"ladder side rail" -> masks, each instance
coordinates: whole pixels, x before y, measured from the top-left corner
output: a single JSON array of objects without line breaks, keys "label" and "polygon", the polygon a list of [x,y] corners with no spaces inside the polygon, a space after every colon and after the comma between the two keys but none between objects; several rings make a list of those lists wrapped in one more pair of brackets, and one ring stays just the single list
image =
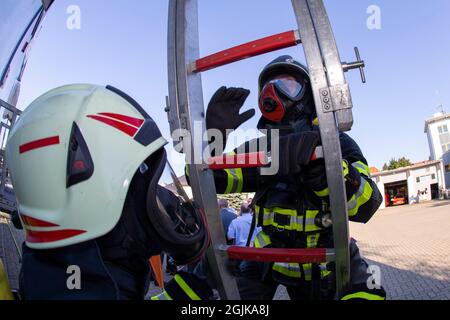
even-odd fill
[{"label": "ladder side rail", "polygon": [[[338,218],[335,223],[335,216],[338,212],[337,218],[347,214],[347,205],[342,164],[342,156],[340,146],[339,134],[336,119],[333,112],[324,112],[322,105],[322,101],[326,97],[324,93],[329,86],[329,84],[323,63],[323,56],[318,41],[314,24],[312,19],[307,0],[292,0],[294,10],[299,28],[305,54],[309,69],[313,91],[313,94],[320,126],[320,130],[325,161],[327,179],[330,192],[330,204],[334,213],[333,218],[333,226],[335,242],[336,258],[336,291],[337,297],[341,297],[348,286],[349,280],[349,259],[348,236],[348,224],[342,223],[346,219]],[[344,234],[336,234],[340,229]],[[329,97],[329,91],[325,94]],[[341,240],[345,237],[344,241]]]},{"label": "ladder side rail", "polygon": [[[176,79],[177,105],[182,127],[190,132],[192,139],[183,139],[183,148],[185,152],[190,151],[190,160],[188,164],[189,176],[195,202],[206,215],[211,236],[211,244],[207,251],[207,258],[210,271],[215,279],[217,288],[222,299],[240,300],[239,293],[235,279],[227,272],[225,261],[227,259],[226,252],[217,249],[225,244],[225,238],[217,204],[217,196],[212,172],[207,167],[202,158],[202,151],[207,148],[207,142],[202,139],[205,128],[204,112],[201,75],[192,73],[188,70],[189,64],[195,61],[199,56],[198,17],[197,0],[170,0],[176,4],[169,7],[176,12],[172,13],[176,18],[175,33],[172,33],[175,46],[176,62]],[[201,159],[201,163],[196,164],[193,160],[197,158]],[[174,87],[171,92],[175,92]]]},{"label": "ladder side rail", "polygon": [[322,0],[307,0],[315,27],[317,36],[324,60],[331,92],[331,99],[333,100],[334,110],[338,125],[339,131],[349,131],[353,125],[352,104],[349,86],[347,85],[342,64],[331,25],[329,20],[328,15]]},{"label": "ladder side rail", "polygon": [[[307,0],[316,30],[326,69],[334,112],[336,118],[339,131],[346,131],[350,130],[353,124],[352,105],[350,90],[345,78],[340,56],[330,22],[324,5],[323,0]],[[346,200],[345,183],[344,185],[344,193],[336,194],[330,194],[330,199],[339,197],[342,199],[334,199],[334,201],[340,203],[345,202],[345,209],[343,205],[337,210],[333,217],[333,230],[335,247],[338,257],[336,262],[337,268],[336,272],[340,275],[336,278],[342,282],[337,286],[341,287],[341,295],[345,293],[345,289],[349,286],[350,278],[349,230],[349,226],[348,213]],[[332,175],[329,180],[329,186],[338,187],[342,185],[342,180],[335,175]]]}]

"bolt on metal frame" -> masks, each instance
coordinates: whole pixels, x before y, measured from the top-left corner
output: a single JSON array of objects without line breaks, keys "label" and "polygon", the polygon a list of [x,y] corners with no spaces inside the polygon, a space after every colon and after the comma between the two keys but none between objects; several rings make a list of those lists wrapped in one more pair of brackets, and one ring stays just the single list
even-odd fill
[{"label": "bolt on metal frame", "polygon": [[[199,58],[198,13],[197,0],[169,0],[168,45],[168,70],[169,92],[166,109],[170,126],[172,132],[182,128],[191,134],[182,136],[175,144],[182,143],[184,152],[190,152],[191,158],[188,167],[195,202],[206,214],[211,235],[211,245],[207,253],[207,259],[218,290],[222,299],[240,299],[235,279],[226,271],[225,264],[226,257],[258,261],[297,262],[302,263],[335,261],[336,269],[336,297],[341,297],[349,285],[349,240],[347,203],[343,172],[339,133],[350,130],[353,124],[352,105],[349,87],[344,76],[344,71],[359,68],[364,82],[365,78],[363,73],[364,61],[360,60],[359,53],[355,47],[358,61],[349,63],[341,62],[331,26],[322,0],[292,0],[293,9],[297,20],[298,29],[263,38],[222,51],[203,58]],[[296,45],[302,43],[308,66],[319,123],[328,184],[333,221],[334,249],[265,249],[228,247],[225,242],[225,238],[216,200],[217,196],[212,172],[203,158],[203,164],[194,164],[193,158],[207,148],[207,141],[202,141],[200,145],[193,143],[195,136],[203,137],[206,128],[201,76],[201,72],[250,57]]]}]

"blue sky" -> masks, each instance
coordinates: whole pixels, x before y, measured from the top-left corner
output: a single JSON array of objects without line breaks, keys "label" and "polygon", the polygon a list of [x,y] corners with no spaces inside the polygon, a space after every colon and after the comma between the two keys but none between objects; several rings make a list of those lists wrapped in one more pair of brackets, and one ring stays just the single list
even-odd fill
[{"label": "blue sky", "polygon": [[[326,4],[343,61],[354,60],[353,46],[358,46],[366,63],[367,84],[363,85],[359,78],[359,71],[346,74],[353,95],[355,124],[350,134],[360,145],[370,165],[380,167],[392,157],[406,156],[414,162],[428,159],[429,153],[423,122],[434,114],[441,103],[450,111],[450,19],[446,19],[442,13],[450,11],[450,0],[419,1],[394,0],[327,0]],[[19,106],[23,108],[41,94],[52,88],[69,83],[91,83],[116,86],[138,100],[157,122],[165,136],[170,137],[166,116],[163,110],[167,93],[166,49],[168,0],[57,0],[49,12],[32,52],[24,78]],[[289,0],[199,0],[200,38],[202,56],[251,40],[296,28],[296,24]],[[220,85],[246,87],[252,92],[244,107],[257,108],[257,77],[264,65],[280,54],[290,54],[300,60],[304,60],[301,46],[257,57],[204,73],[203,82],[205,104]],[[81,10],[81,30],[66,29],[67,8],[71,5],[78,5]],[[366,25],[367,9],[372,4],[381,8],[381,30],[369,30]],[[245,130],[255,126],[260,113],[242,126]]]}]

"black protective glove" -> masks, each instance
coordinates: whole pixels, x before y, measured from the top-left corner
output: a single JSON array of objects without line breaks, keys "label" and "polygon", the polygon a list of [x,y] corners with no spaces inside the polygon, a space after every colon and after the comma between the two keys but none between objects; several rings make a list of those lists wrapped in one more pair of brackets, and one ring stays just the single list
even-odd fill
[{"label": "black protective glove", "polygon": [[[314,161],[313,161],[308,165],[303,168],[300,177],[300,182],[307,187],[315,191],[322,191],[326,189],[328,185],[327,180],[326,172],[325,163],[324,159],[319,159]],[[347,200],[350,200],[352,196],[356,193],[359,188],[361,183],[361,179],[360,175],[356,169],[345,160],[344,160],[343,164],[344,168],[344,174]]]},{"label": "black protective glove", "polygon": [[303,168],[300,178],[301,183],[315,191],[319,191],[324,190],[327,186],[327,181],[325,163],[324,159],[319,159],[314,161],[313,161],[308,165]]},{"label": "black protective glove", "polygon": [[[280,137],[279,142],[279,169],[278,174],[282,176],[293,175],[300,173],[302,171],[302,167],[309,164],[316,147],[320,144],[320,136],[318,132],[310,131],[305,131],[307,132],[295,133]],[[271,154],[272,158],[277,155]]]},{"label": "black protective glove", "polygon": [[[217,129],[222,133],[223,141],[223,148],[225,148],[226,142],[228,137],[226,133],[227,129],[235,130],[243,123],[252,118],[255,114],[255,109],[251,109],[241,114],[239,113],[245,101],[250,93],[247,89],[221,86],[222,87],[217,90],[209,102],[206,117],[206,123],[207,129]],[[209,141],[213,142],[212,137],[209,137]]]}]

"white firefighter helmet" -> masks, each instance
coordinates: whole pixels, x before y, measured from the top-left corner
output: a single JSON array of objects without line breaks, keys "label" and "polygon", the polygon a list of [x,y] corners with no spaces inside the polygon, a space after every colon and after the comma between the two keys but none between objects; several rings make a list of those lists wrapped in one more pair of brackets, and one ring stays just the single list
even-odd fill
[{"label": "white firefighter helmet", "polygon": [[[26,232],[26,245],[33,249],[48,249],[67,246],[99,237],[109,232],[119,221],[130,184],[135,174],[146,160],[153,154],[164,149],[166,142],[155,123],[136,101],[117,89],[109,86],[105,87],[85,84],[63,86],[53,90],[36,99],[22,114],[10,133],[6,150],[6,155],[18,204],[21,220]],[[177,178],[172,172],[164,175],[161,168],[156,178]],[[157,197],[155,188],[147,193]],[[160,203],[159,199],[152,199],[151,203]],[[157,158],[166,162],[166,156]],[[152,215],[151,222],[159,215]],[[192,240],[202,242],[200,237]],[[168,215],[162,207],[163,215]],[[162,164],[155,164],[159,169]],[[161,232],[166,232],[156,225]]]}]

